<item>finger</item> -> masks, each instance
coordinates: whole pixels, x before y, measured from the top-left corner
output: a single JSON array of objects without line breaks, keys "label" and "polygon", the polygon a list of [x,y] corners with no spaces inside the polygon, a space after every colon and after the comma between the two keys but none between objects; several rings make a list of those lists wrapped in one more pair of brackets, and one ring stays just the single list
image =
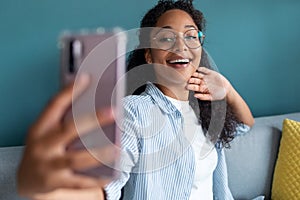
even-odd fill
[{"label": "finger", "polygon": [[194,92],[199,92],[200,88],[201,87],[197,84],[188,84],[186,88],[188,89],[186,90],[196,91]]},{"label": "finger", "polygon": [[199,85],[199,90],[197,90],[201,93],[205,94],[209,94],[210,93],[208,88],[207,85],[202,82],[203,83]]},{"label": "finger", "polygon": [[65,137],[61,138],[61,142],[66,143],[68,143],[75,139],[92,131],[93,130],[98,129],[103,130],[99,128],[112,124],[114,122],[114,118],[112,109],[110,108],[104,108],[95,113],[93,113],[87,114],[79,119],[75,121],[71,121],[66,124],[64,128],[64,136]]},{"label": "finger", "polygon": [[70,174],[72,175],[68,176],[67,176],[63,179],[59,181],[60,180],[55,180],[59,182],[55,183],[59,186],[58,188],[82,188],[80,189],[86,188],[90,188],[94,187],[99,186],[103,187],[104,186],[112,181],[112,179],[105,177],[106,178],[101,177],[101,174],[99,174],[99,177],[95,177],[84,175],[82,175],[78,173],[71,172]]},{"label": "finger", "polygon": [[197,71],[206,75],[209,75],[207,74],[211,73],[212,70],[209,69],[205,67],[199,67],[197,70]]},{"label": "finger", "polygon": [[205,101],[212,101],[212,96],[210,94],[200,93],[196,93],[194,96],[199,99]]},{"label": "finger", "polygon": [[99,186],[99,182],[97,178],[79,174],[73,172],[73,171],[69,169],[66,169],[62,170],[57,170],[56,173],[58,174],[54,174],[48,177],[48,182],[50,182],[53,184],[51,185],[57,186],[53,189],[62,188],[88,188],[95,187]]},{"label": "finger", "polygon": [[34,196],[34,200],[75,200],[73,199],[80,200],[84,200],[88,199],[91,200],[95,200],[104,199],[102,188],[98,187],[94,187],[96,188],[78,189],[58,189],[51,192],[42,194],[38,194]]},{"label": "finger", "polygon": [[193,84],[200,84],[201,82],[202,81],[198,78],[190,78],[188,83]]},{"label": "finger", "polygon": [[36,134],[35,138],[42,134],[46,132],[52,127],[54,126],[61,121],[67,109],[70,108],[72,100],[72,96],[73,94],[75,99],[80,94],[86,89],[89,83],[89,76],[87,75],[82,75],[78,80],[78,85],[77,83],[75,88],[72,84],[68,85],[65,89],[54,98],[46,108],[41,115],[41,116],[34,126],[31,128],[35,131],[32,131]]},{"label": "finger", "polygon": [[194,72],[192,76],[193,77],[201,79],[203,79],[206,74],[199,72],[201,73],[197,72]]},{"label": "finger", "polygon": [[116,161],[117,157],[117,150],[115,147],[111,146],[107,146],[99,149],[87,150],[69,151],[66,156],[59,158],[58,158],[54,161],[53,162],[54,167],[57,168],[70,168],[78,171],[99,166],[107,165],[113,167],[112,164]]},{"label": "finger", "polygon": [[201,81],[200,84],[189,84],[187,85],[187,89],[190,90],[197,92],[204,93],[209,93],[209,91],[204,81]]},{"label": "finger", "polygon": [[75,122],[72,120],[66,122],[62,128],[58,129],[50,134],[45,135],[43,138],[44,143],[43,144],[44,148],[54,148],[58,146],[66,147],[68,144],[77,138],[86,134],[87,134],[93,130],[94,130],[100,126],[103,127],[107,125],[112,124],[114,121],[112,110],[108,108],[104,108],[99,111],[95,114],[87,114]]}]

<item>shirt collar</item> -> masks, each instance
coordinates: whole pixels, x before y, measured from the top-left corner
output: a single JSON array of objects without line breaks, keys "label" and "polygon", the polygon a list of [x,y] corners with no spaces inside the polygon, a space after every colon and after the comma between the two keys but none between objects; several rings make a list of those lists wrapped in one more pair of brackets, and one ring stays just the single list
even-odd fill
[{"label": "shirt collar", "polygon": [[165,96],[153,83],[149,82],[147,82],[147,87],[146,85],[145,93],[151,96],[154,101],[154,103],[158,105],[162,111],[169,114],[174,112],[178,111],[177,109]]}]

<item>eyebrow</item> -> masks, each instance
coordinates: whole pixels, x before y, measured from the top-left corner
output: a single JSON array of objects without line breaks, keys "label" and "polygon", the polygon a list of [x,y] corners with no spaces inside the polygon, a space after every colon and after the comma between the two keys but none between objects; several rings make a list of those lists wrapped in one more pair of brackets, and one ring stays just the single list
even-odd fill
[{"label": "eyebrow", "polygon": [[194,25],[186,25],[185,28],[192,28],[197,29]]},{"label": "eyebrow", "polygon": [[[194,25],[185,25],[184,28],[192,28],[197,29]],[[163,26],[162,28],[172,29],[172,27],[170,26]]]},{"label": "eyebrow", "polygon": [[[174,29],[172,27],[167,25],[168,26],[159,27],[159,30],[157,31],[156,32],[154,35],[161,31],[163,29]],[[193,25],[185,25],[184,28],[188,28],[198,30],[197,27],[196,27]]]}]

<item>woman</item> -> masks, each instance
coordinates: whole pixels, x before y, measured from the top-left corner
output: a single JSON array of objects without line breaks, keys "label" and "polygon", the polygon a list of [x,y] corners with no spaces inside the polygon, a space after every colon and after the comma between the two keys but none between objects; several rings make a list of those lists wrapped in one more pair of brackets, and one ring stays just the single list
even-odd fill
[{"label": "woman", "polygon": [[[148,12],[142,20],[141,27],[156,27],[148,33],[146,46],[152,48],[144,48],[143,39],[140,47],[131,54],[128,65],[129,70],[143,64],[148,64],[153,67],[156,78],[154,82],[147,84],[144,92],[126,97],[124,104],[125,110],[124,131],[122,138],[121,174],[120,178],[107,184],[108,181],[99,182],[89,177],[80,176],[72,173],[73,169],[83,169],[97,164],[88,152],[72,153],[65,152],[65,146],[76,137],[76,131],[74,123],[62,124],[61,119],[66,109],[70,104],[72,91],[71,86],[56,98],[33,126],[28,137],[27,147],[19,171],[19,192],[24,196],[39,199],[97,199],[119,199],[123,187],[123,199],[192,199],[201,197],[203,199],[233,199],[228,187],[226,173],[226,164],[224,158],[223,147],[228,145],[236,133],[243,128],[251,127],[254,122],[249,108],[227,79],[218,73],[200,65],[201,57],[204,53],[201,42],[203,38],[204,20],[202,13],[194,8],[191,1],[159,1],[157,5]],[[101,113],[99,120],[102,125],[110,123],[112,119],[111,115]],[[86,88],[87,82],[83,77],[82,82],[82,89]],[[141,38],[145,37],[141,31]]]},{"label": "woman", "polygon": [[[140,46],[130,55],[128,66],[129,70],[145,64],[153,65],[155,77],[155,83],[147,83],[145,91],[138,95],[128,96],[125,100],[125,115],[124,132],[122,137],[123,151],[121,158],[121,168],[123,172],[120,178],[107,185],[105,191],[108,199],[119,199],[121,195],[121,190],[124,186],[123,199],[198,199],[213,199],[213,197],[221,199],[233,199],[228,187],[226,173],[226,167],[222,147],[227,146],[239,129],[253,126],[253,117],[247,105],[227,80],[215,71],[200,66],[204,25],[204,19],[202,13],[194,8],[191,1],[161,1],[146,14],[141,23],[140,40]],[[213,118],[223,117],[222,111],[225,119],[223,123],[210,127]],[[199,100],[199,104],[192,105],[193,99],[190,95],[191,90]],[[154,27],[152,31],[142,29],[147,27]],[[147,45],[151,48],[142,48]],[[226,100],[228,107],[223,103]],[[216,120],[223,122],[222,118]],[[218,145],[214,147],[216,141]]]}]

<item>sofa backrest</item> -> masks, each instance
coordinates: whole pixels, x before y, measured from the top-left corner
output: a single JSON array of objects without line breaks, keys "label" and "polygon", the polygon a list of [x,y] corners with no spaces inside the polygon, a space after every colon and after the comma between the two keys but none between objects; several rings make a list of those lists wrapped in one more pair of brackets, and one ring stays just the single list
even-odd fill
[{"label": "sofa backrest", "polygon": [[[231,148],[225,150],[226,157],[228,166],[229,184],[230,187],[235,199],[251,199],[260,195],[265,195],[266,199],[270,199],[273,174],[280,142],[282,123],[285,118],[294,119],[292,120],[300,121],[300,113],[294,113],[292,114],[255,118],[255,124],[249,133],[235,138],[231,145]],[[1,160],[0,165],[0,200],[22,200],[16,193],[16,171],[23,152],[24,147],[4,147],[0,149],[0,156]]]},{"label": "sofa backrest", "polygon": [[229,185],[235,199],[251,199],[260,195],[265,195],[266,199],[270,199],[273,175],[280,143],[281,133],[283,120],[287,118],[300,121],[300,113],[294,113],[290,114],[255,118],[255,124],[252,128],[249,133],[235,138],[231,145],[231,148],[225,150],[226,160],[228,167]]}]

